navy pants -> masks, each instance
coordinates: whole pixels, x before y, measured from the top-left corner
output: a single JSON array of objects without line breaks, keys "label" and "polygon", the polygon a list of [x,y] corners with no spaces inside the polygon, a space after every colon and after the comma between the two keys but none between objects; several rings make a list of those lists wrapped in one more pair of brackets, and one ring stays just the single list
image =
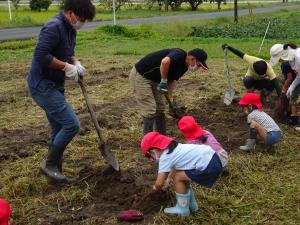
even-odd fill
[{"label": "navy pants", "polygon": [[270,92],[274,90],[275,86],[274,82],[268,79],[259,80],[255,80],[254,78],[250,76],[245,76],[243,80],[244,86],[248,89],[255,88],[253,89],[260,90],[265,89],[269,91]]},{"label": "navy pants", "polygon": [[71,107],[67,102],[64,95],[64,86],[59,87],[51,82],[42,80],[39,85],[35,88],[29,87],[30,93],[35,102],[45,111],[46,115],[51,127],[51,144],[52,144],[61,148],[65,148],[68,144],[78,132],[80,127],[80,123],[78,118],[74,112]]}]

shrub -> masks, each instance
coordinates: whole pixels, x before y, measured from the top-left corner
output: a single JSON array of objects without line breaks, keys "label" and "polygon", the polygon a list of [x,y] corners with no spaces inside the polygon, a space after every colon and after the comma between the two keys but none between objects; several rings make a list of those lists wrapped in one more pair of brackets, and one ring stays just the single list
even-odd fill
[{"label": "shrub", "polygon": [[116,36],[121,36],[133,38],[147,38],[153,36],[154,34],[153,32],[144,26],[134,27],[128,27],[121,25],[107,25],[100,28],[100,30],[101,30],[108,34]]},{"label": "shrub", "polygon": [[[237,24],[233,23],[210,26],[192,27],[192,31],[187,36],[206,37],[223,37],[238,38],[259,37],[263,37],[267,26],[270,20],[270,19],[259,19],[254,22],[246,23],[248,24],[242,23]],[[290,17],[286,18],[272,18],[267,36],[267,38],[276,39],[285,39],[298,38],[300,35],[300,27],[299,25],[300,21],[300,17]]]},{"label": "shrub", "polygon": [[30,9],[33,11],[39,11],[39,12],[44,9],[44,10],[48,10],[49,6],[50,6],[52,1],[50,0],[30,0]]}]

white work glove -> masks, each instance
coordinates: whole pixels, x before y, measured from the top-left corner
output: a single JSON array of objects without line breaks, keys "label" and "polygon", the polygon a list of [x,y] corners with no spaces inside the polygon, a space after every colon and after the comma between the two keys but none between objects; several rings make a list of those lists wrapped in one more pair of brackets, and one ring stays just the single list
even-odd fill
[{"label": "white work glove", "polygon": [[62,69],[65,73],[65,76],[76,81],[77,83],[79,74],[78,68],[74,65],[67,63],[66,63],[64,68]]},{"label": "white work glove", "polygon": [[297,86],[300,85],[300,76],[296,76],[296,77],[288,89],[287,94],[286,94],[288,98],[290,98],[292,94],[292,93]]},{"label": "white work glove", "polygon": [[79,76],[83,77],[85,75],[86,71],[85,67],[82,66],[80,62],[81,61],[76,60],[75,59],[74,64],[77,68],[79,75]]}]

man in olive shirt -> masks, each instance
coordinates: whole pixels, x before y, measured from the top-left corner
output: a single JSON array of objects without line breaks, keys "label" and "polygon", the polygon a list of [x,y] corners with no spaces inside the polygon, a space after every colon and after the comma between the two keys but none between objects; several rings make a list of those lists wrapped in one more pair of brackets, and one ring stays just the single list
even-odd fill
[{"label": "man in olive shirt", "polygon": [[262,94],[268,95],[269,93],[275,89],[278,96],[280,96],[281,92],[280,85],[272,68],[271,65],[264,60],[244,53],[226,44],[223,44],[222,47],[224,49],[226,48],[232,52],[236,55],[243,59],[249,66],[243,81],[245,88],[246,86],[247,92],[254,92],[255,89],[263,91],[262,92]]},{"label": "man in olive shirt", "polygon": [[135,65],[132,69],[129,77],[130,83],[134,93],[138,106],[139,110],[143,117],[144,134],[153,131],[154,124],[158,133],[165,134],[166,132],[166,126],[164,110],[165,109],[164,94],[167,93],[170,99],[173,100],[173,90],[176,82],[187,71],[196,72],[200,67],[203,71],[208,69],[206,64],[207,56],[206,52],[202,49],[196,48],[187,53],[183,50],[179,48],[172,48],[168,49],[164,49],[148,54],[138,62]]}]

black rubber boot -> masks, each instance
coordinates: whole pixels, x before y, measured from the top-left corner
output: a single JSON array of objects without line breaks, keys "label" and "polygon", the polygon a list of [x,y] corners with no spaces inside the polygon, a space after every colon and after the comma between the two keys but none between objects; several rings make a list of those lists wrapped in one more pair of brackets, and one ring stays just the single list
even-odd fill
[{"label": "black rubber boot", "polygon": [[41,166],[41,170],[43,173],[54,181],[57,182],[66,182],[67,180],[67,179],[59,170],[57,165],[60,158],[64,149],[65,148],[60,148],[54,145],[50,145],[48,151],[48,155],[46,160]]},{"label": "black rubber boot", "polygon": [[155,123],[156,131],[160,133],[161,134],[165,135],[166,133],[166,123],[165,114],[161,114],[155,117]]},{"label": "black rubber boot", "polygon": [[155,118],[149,118],[143,117],[143,129],[144,135],[148,133],[153,131],[154,119]]},{"label": "black rubber boot", "polygon": [[299,115],[295,114],[297,115],[292,114],[294,115],[290,115],[287,119],[287,123],[290,125],[298,125],[299,123]]},{"label": "black rubber boot", "polygon": [[57,162],[57,167],[60,173],[62,173],[62,168],[63,160],[63,156],[65,148],[61,148],[60,154],[59,154]]}]

